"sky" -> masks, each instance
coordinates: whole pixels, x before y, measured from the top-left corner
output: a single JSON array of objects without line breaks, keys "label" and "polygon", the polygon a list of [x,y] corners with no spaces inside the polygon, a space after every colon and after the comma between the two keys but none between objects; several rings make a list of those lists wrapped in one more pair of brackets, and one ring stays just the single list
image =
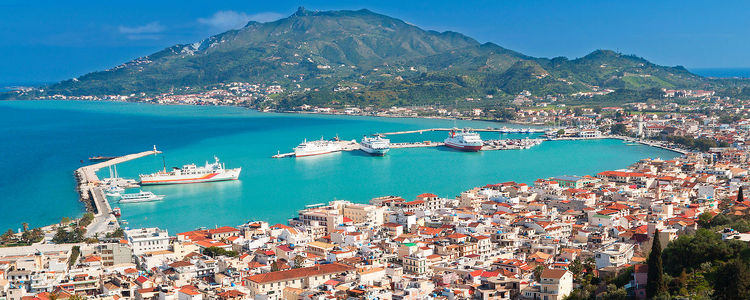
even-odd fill
[{"label": "sky", "polygon": [[241,27],[249,21],[269,22],[293,14],[300,5],[310,10],[367,9],[401,19],[424,29],[461,32],[481,42],[491,42],[528,55],[543,57],[565,56],[571,58],[581,57],[597,49],[608,49],[640,56],[660,65],[680,65],[690,68],[750,68],[750,20],[750,1],[671,1],[584,1],[537,1],[533,0],[455,1],[366,1],[336,0],[318,1],[254,0],[182,1],[164,0],[94,1],[0,0],[0,84],[25,84],[58,81],[109,68],[138,57],[144,56],[178,43],[191,43],[226,30]]}]

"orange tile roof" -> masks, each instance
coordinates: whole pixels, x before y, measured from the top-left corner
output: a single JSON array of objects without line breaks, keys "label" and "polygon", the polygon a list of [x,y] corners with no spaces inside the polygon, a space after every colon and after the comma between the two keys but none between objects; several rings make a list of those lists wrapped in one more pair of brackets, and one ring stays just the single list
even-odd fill
[{"label": "orange tile roof", "polygon": [[338,263],[330,263],[332,264],[318,265],[311,267],[264,273],[250,276],[246,278],[253,282],[262,284],[288,280],[313,276],[318,276],[349,271],[353,270],[356,268]]}]

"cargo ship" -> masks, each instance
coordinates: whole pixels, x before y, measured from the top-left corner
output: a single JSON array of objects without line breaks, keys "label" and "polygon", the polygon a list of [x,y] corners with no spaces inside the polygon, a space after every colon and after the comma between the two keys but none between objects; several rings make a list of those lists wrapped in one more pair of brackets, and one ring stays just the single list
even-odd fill
[{"label": "cargo ship", "polygon": [[342,149],[339,143],[334,141],[329,141],[321,139],[321,140],[310,141],[304,140],[301,144],[294,148],[294,153],[295,157],[302,157],[318,155],[326,154],[341,151]]},{"label": "cargo ship", "polygon": [[390,139],[385,139],[380,136],[372,137],[368,137],[366,136],[361,139],[360,145],[360,150],[361,150],[371,155],[378,156],[384,156],[390,149]]},{"label": "cargo ship", "polygon": [[194,164],[185,165],[181,168],[174,167],[172,171],[167,172],[166,165],[163,171],[151,174],[143,175],[139,175],[141,185],[154,185],[177,184],[199,183],[232,180],[237,180],[241,172],[241,168],[226,169],[224,164],[219,162],[218,158],[214,157],[216,161],[212,163],[206,162],[205,166],[198,167]]},{"label": "cargo ship", "polygon": [[471,131],[468,129],[459,130],[455,129],[450,131],[449,137],[444,140],[445,146],[459,150],[463,151],[474,152],[481,150],[483,143],[479,134]]}]

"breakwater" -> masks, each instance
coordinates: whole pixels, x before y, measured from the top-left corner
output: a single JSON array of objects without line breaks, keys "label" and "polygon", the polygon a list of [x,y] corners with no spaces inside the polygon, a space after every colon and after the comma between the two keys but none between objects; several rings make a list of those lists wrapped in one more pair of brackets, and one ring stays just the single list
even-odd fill
[{"label": "breakwater", "polygon": [[93,236],[99,233],[109,232],[115,229],[119,226],[115,217],[112,213],[112,208],[108,201],[96,172],[102,168],[109,167],[121,163],[150,155],[154,155],[160,153],[155,146],[153,150],[146,151],[118,157],[105,161],[79,168],[75,171],[75,175],[77,182],[77,190],[80,196],[80,200],[85,204],[88,211],[94,214],[94,219],[87,229],[87,236]]}]

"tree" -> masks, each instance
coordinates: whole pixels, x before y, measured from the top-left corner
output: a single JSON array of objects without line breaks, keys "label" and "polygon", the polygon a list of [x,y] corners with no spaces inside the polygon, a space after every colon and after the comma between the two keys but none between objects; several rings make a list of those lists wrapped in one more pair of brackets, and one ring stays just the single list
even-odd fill
[{"label": "tree", "polygon": [[609,284],[606,291],[598,296],[597,299],[606,300],[623,300],[627,299],[627,291],[623,288],[622,287],[618,288],[615,284]]},{"label": "tree", "polygon": [[718,269],[716,274],[717,278],[714,283],[714,299],[750,299],[750,271],[747,264],[739,259],[734,259]]},{"label": "tree", "polygon": [[743,189],[741,185],[738,190],[737,198],[737,202],[743,202],[744,200],[743,193]]},{"label": "tree", "polygon": [[10,241],[13,239],[14,235],[14,233],[12,229],[8,229],[0,238],[1,239],[6,242]]},{"label": "tree", "polygon": [[584,267],[579,258],[578,257],[570,264],[569,269],[572,273],[575,279],[579,278],[583,270],[583,266]]},{"label": "tree", "polygon": [[29,230],[29,224],[27,222],[23,222],[22,225],[24,233],[25,232]]},{"label": "tree", "polygon": [[713,217],[712,216],[710,213],[706,212],[700,214],[698,219],[697,222],[702,228],[706,228],[710,227],[711,222]]},{"label": "tree", "polygon": [[618,123],[616,124],[614,124],[611,128],[611,132],[612,134],[623,135],[627,133],[626,127],[624,124]]},{"label": "tree", "polygon": [[229,251],[219,247],[211,246],[213,247],[208,247],[204,249],[202,253],[210,257],[225,256],[234,257],[238,255],[238,253],[234,251]]},{"label": "tree", "polygon": [[537,282],[541,282],[541,276],[543,272],[545,269],[545,267],[541,265],[538,265],[538,266],[534,268],[533,273],[534,277]]},{"label": "tree", "polygon": [[664,283],[661,245],[658,230],[655,230],[652,244],[648,259],[648,268],[646,292],[647,298],[653,298],[666,291],[666,287]]},{"label": "tree", "polygon": [[74,265],[78,259],[78,257],[80,254],[80,247],[78,246],[73,246],[71,250],[71,253],[68,261],[68,265],[69,267]]},{"label": "tree", "polygon": [[79,222],[79,226],[87,227],[87,226],[91,224],[94,219],[94,214],[89,212],[85,213]]}]

